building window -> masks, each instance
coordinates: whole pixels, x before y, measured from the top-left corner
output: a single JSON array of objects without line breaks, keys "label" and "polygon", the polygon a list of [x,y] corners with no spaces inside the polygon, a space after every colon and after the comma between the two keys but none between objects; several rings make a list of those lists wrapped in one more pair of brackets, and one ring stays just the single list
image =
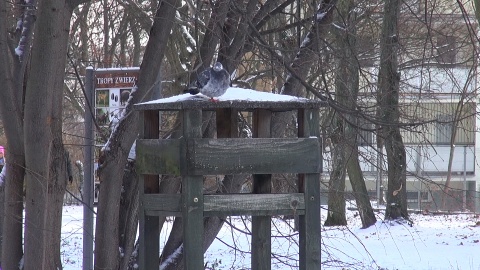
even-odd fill
[{"label": "building window", "polygon": [[370,146],[374,144],[374,125],[370,122],[363,118],[359,117],[357,121],[358,128],[357,143],[360,146]]},{"label": "building window", "polygon": [[437,120],[435,130],[436,143],[439,144],[450,144],[451,142],[452,135],[453,129],[453,119],[454,119],[453,115],[442,114],[437,116]]},{"label": "building window", "polygon": [[436,59],[439,64],[455,64],[456,62],[456,54],[455,37],[453,36],[446,36],[442,35],[437,37],[436,51],[437,51]]}]

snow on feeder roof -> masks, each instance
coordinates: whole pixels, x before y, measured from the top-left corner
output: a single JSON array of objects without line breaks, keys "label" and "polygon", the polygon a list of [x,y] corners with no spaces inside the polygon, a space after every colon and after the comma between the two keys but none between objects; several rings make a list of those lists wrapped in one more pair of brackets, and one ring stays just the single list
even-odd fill
[{"label": "snow on feeder roof", "polygon": [[188,93],[170,97],[137,104],[134,106],[138,110],[164,110],[203,109],[235,108],[245,110],[261,108],[279,111],[306,108],[313,108],[326,107],[328,103],[318,100],[314,100],[292,96],[276,94],[249,89],[230,87],[225,94],[219,97],[217,102],[210,101],[209,98],[200,94],[196,95],[192,95]]}]

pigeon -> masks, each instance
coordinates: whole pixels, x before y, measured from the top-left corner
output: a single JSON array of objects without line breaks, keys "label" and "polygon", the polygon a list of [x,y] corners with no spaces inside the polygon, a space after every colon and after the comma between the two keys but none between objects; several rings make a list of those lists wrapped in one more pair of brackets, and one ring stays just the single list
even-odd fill
[{"label": "pigeon", "polygon": [[185,91],[193,95],[200,93],[210,98],[210,100],[214,102],[219,101],[215,98],[223,95],[230,86],[230,75],[227,70],[225,70],[220,62],[216,62],[213,67],[207,69],[198,75],[197,82],[196,80],[195,86],[190,87]]}]

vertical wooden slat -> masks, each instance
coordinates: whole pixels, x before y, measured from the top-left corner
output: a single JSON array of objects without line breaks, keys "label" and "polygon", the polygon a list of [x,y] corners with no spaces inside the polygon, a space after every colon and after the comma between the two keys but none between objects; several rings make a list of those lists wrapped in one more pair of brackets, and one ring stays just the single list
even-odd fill
[{"label": "vertical wooden slat", "polygon": [[[182,178],[182,211],[184,242],[184,265],[186,270],[192,270],[203,269],[203,263],[204,259],[203,254],[203,233],[204,229],[203,206],[203,176],[196,176],[184,175]],[[198,138],[202,137],[202,110],[185,110],[183,113],[183,135],[185,139]]]},{"label": "vertical wooden slat", "polygon": [[[252,216],[252,260],[251,264],[252,270],[267,270],[271,269],[271,216]],[[253,137],[258,138],[263,138],[271,137],[271,118],[272,114],[271,111],[260,109],[254,110],[253,119]],[[259,194],[262,193],[271,193],[271,174],[255,174],[253,177],[253,193]]]},{"label": "vertical wooden slat", "polygon": [[217,138],[238,138],[238,125],[237,116],[238,112],[236,109],[228,108],[219,109],[216,109],[216,114]]},{"label": "vertical wooden slat", "polygon": [[[146,216],[143,207],[143,203],[140,203],[140,215],[139,219],[140,225],[140,248],[139,255],[140,269],[151,269],[158,268],[159,262],[159,241],[158,241],[160,232],[159,227],[159,221],[158,217],[152,216]],[[159,112],[156,110],[147,110],[143,112],[143,138],[148,139],[159,139]],[[140,202],[143,202],[143,194],[152,193],[159,193],[159,179],[158,175],[141,175],[140,192]]]},{"label": "vertical wooden slat", "polygon": [[[320,194],[320,174],[317,173],[313,174],[299,174],[298,181],[299,192],[303,192],[305,197],[305,215],[299,217],[299,253],[300,270],[313,270],[320,269]],[[304,137],[315,136],[319,137],[319,109],[310,110],[300,109],[298,112],[298,137]]]}]

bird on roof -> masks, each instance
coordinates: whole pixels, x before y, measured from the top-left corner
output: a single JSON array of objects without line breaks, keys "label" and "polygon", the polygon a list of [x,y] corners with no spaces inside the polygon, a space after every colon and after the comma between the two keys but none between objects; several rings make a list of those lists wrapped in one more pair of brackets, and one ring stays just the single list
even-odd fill
[{"label": "bird on roof", "polygon": [[213,67],[208,68],[204,71],[199,74],[196,81],[194,85],[189,88],[185,91],[193,95],[200,93],[210,98],[210,100],[214,102],[219,101],[215,98],[223,95],[230,86],[230,75],[227,70],[225,70],[220,62],[216,62]]}]

